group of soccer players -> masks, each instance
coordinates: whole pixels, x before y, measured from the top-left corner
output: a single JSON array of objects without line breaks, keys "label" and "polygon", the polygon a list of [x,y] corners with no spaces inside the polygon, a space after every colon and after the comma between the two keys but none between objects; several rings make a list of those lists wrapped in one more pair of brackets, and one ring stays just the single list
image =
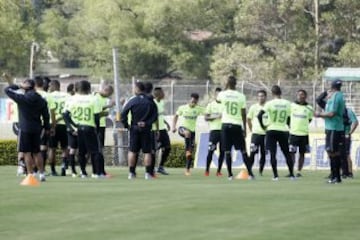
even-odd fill
[{"label": "group of soccer players", "polygon": [[[267,93],[263,90],[257,91],[258,102],[250,107],[248,114],[246,114],[246,99],[245,95],[236,90],[236,78],[232,76],[227,79],[226,89],[222,92],[220,88],[215,88],[215,99],[204,109],[197,105],[199,96],[196,94],[192,94],[190,103],[179,107],[174,118],[173,125],[173,131],[175,133],[178,116],[183,116],[183,124],[179,128],[179,134],[184,137],[185,141],[186,157],[186,168],[185,175],[190,175],[190,167],[192,159],[195,136],[196,117],[205,113],[205,120],[209,122],[210,133],[209,138],[209,145],[205,172],[205,176],[209,176],[210,167],[214,151],[219,143],[220,149],[219,161],[216,176],[222,176],[221,170],[224,157],[226,162],[229,180],[233,180],[231,149],[240,150],[240,152],[249,175],[249,179],[254,179],[254,175],[252,169],[256,154],[260,152],[260,174],[262,175],[265,163],[265,149],[269,150],[271,159],[271,164],[273,171],[273,180],[278,180],[276,153],[278,143],[285,156],[289,170],[289,178],[295,178],[293,171],[295,153],[298,146],[300,152],[299,171],[301,171],[304,161],[304,155],[308,148],[308,140],[309,124],[313,115],[312,107],[306,101],[306,93],[303,89],[298,91],[298,100],[293,103],[281,98],[281,90],[279,86],[273,86],[272,90],[273,100],[266,102]],[[246,135],[247,125],[252,133],[250,149],[250,157],[246,149]],[[290,127],[290,139],[288,124]],[[296,175],[300,176],[300,172]]]},{"label": "group of soccer players", "polygon": [[69,164],[71,167],[71,173],[73,177],[78,176],[75,166],[75,155],[78,150],[78,160],[80,167],[80,177],[87,177],[86,167],[87,159],[90,158],[92,165],[92,177],[96,178],[108,176],[104,168],[104,159],[102,151],[104,145],[105,123],[105,118],[108,114],[108,109],[114,105],[110,98],[113,93],[113,89],[111,85],[107,85],[100,91],[96,93],[91,93],[91,83],[85,80],[70,84],[67,88],[67,92],[60,91],[60,82],[57,80],[51,80],[38,76],[33,79],[27,79],[19,85],[12,84],[11,78],[7,77],[9,85],[5,90],[6,94],[17,104],[19,117],[18,132],[19,167],[18,174],[29,174],[38,173],[40,181],[45,181],[45,165],[47,159],[49,160],[50,170],[50,175],[55,176],[59,175],[55,169],[56,163],[56,149],[60,144],[62,161],[61,171],[60,175],[65,177]]},{"label": "group of soccer players", "polygon": [[[244,95],[236,90],[236,77],[228,77],[225,91],[215,88],[215,99],[207,105],[206,109],[197,105],[199,97],[196,93],[192,94],[189,103],[179,107],[174,117],[173,124],[173,133],[177,130],[176,126],[179,116],[183,117],[183,123],[178,129],[179,134],[185,139],[186,161],[185,175],[191,175],[190,170],[192,159],[195,137],[196,118],[200,115],[205,114],[205,120],[209,122],[210,133],[209,138],[209,145],[205,172],[205,176],[209,176],[212,157],[219,143],[220,151],[216,176],[222,176],[221,170],[224,158],[227,166],[229,180],[233,180],[231,148],[240,151],[250,179],[254,179],[252,168],[257,154],[259,154],[259,174],[262,175],[265,164],[265,155],[269,152],[273,176],[272,180],[278,181],[279,177],[277,169],[277,150],[279,146],[286,160],[289,172],[286,177],[293,179],[302,176],[301,171],[303,167],[306,153],[310,151],[309,140],[309,127],[313,117],[320,117],[325,118],[326,140],[326,150],[330,158],[331,172],[328,183],[341,183],[340,166],[344,178],[352,177],[352,168],[350,155],[351,135],[355,130],[358,124],[357,118],[351,109],[345,107],[345,103],[341,90],[341,81],[334,81],[330,90],[320,96],[316,101],[324,112],[315,112],[312,106],[307,101],[307,92],[303,89],[299,89],[296,94],[296,100],[292,102],[281,98],[282,93],[280,87],[275,85],[271,88],[272,100],[267,101],[267,93],[264,89],[257,92],[258,102],[250,107],[246,115],[246,99]],[[245,141],[247,126],[251,132],[250,155],[247,154]],[[298,151],[298,163],[296,176],[294,172],[295,156]]]}]

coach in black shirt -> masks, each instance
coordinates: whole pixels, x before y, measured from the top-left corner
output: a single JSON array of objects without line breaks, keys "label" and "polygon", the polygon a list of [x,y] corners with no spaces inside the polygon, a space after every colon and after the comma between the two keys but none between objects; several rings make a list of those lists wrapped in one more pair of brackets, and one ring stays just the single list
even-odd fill
[{"label": "coach in black shirt", "polygon": [[[9,81],[9,86],[5,88],[6,95],[17,103],[19,112],[19,124],[20,128],[19,135],[19,151],[24,153],[24,156],[29,175],[33,172],[34,160],[40,172],[39,177],[40,181],[45,181],[45,178],[43,164],[43,160],[40,153],[40,136],[43,127],[46,131],[50,131],[49,114],[46,101],[39,94],[34,91],[35,82],[29,78],[18,86],[10,83]],[[18,93],[16,90],[20,89],[21,87],[25,92],[24,94]]]},{"label": "coach in black shirt", "polygon": [[[136,157],[141,148],[144,154],[144,161],[146,169],[145,179],[152,179],[151,158],[151,132],[152,124],[156,121],[158,116],[157,109],[152,100],[147,97],[144,93],[145,88],[143,83],[137,81],[135,91],[136,91],[136,95],[129,99],[129,101],[125,105],[121,114],[121,120],[125,128],[128,128],[130,132],[130,142],[128,158],[129,170],[129,179],[133,179],[136,175],[135,171],[136,165]],[[128,115],[129,111],[131,114],[131,122],[129,126],[128,119]]]}]

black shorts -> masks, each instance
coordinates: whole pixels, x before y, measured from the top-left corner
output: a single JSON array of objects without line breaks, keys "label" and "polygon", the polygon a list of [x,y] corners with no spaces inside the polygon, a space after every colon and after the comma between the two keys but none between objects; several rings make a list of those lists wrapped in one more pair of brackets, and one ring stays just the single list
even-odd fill
[{"label": "black shorts", "polygon": [[299,149],[299,153],[303,154],[307,152],[309,152],[309,136],[299,136],[290,134],[289,141],[289,151],[293,153],[297,152],[296,151],[296,147],[300,148]]},{"label": "black shorts", "polygon": [[326,130],[325,129],[326,139],[325,144],[325,148],[327,152],[335,153],[341,151],[341,149],[344,145],[345,138],[344,133],[344,131]]},{"label": "black shorts", "polygon": [[211,130],[209,134],[209,150],[213,151],[215,150],[218,143],[220,143],[220,150],[221,148],[221,130]]},{"label": "black shorts", "polygon": [[55,134],[54,136],[50,136],[49,143],[49,147],[52,148],[57,148],[59,143],[60,143],[61,149],[65,149],[67,147],[68,143],[67,134],[67,130],[66,125],[56,125]]},{"label": "black shorts", "polygon": [[180,128],[179,126],[178,133],[181,137],[185,138],[185,131],[187,131],[191,133],[191,138],[195,138],[195,132],[192,131],[186,128],[181,126]]},{"label": "black shorts", "polygon": [[40,138],[41,132],[32,133],[26,132],[22,132],[20,129],[18,137],[18,150],[19,152],[28,153],[39,153],[40,151]]},{"label": "black shorts", "polygon": [[14,134],[17,136],[18,136],[19,130],[19,123],[18,122],[14,122],[12,125],[12,129]]},{"label": "black shorts", "polygon": [[[184,127],[179,127],[178,131],[179,135],[185,139],[185,150],[188,151],[192,151],[194,149],[195,145],[195,132],[191,131],[188,129]],[[185,136],[185,131],[189,131],[190,133],[190,142],[187,142]]]},{"label": "black shorts", "polygon": [[170,148],[171,145],[170,140],[168,133],[166,129],[163,129],[159,131],[159,137],[157,141],[158,145],[157,147],[158,149],[161,148]]},{"label": "black shorts", "polygon": [[262,149],[262,151],[265,151],[265,135],[257,134],[253,133],[251,137],[250,151],[256,153],[258,153],[260,146]]},{"label": "black shorts", "polygon": [[88,153],[92,154],[101,152],[100,147],[99,140],[97,134],[97,133],[94,127],[86,126],[79,126],[78,129],[78,150],[80,155]]},{"label": "black shorts", "polygon": [[77,149],[78,147],[78,137],[73,135],[69,132],[67,132],[67,137],[68,147],[72,149]]},{"label": "black shorts", "polygon": [[245,145],[245,140],[243,130],[241,126],[240,125],[226,124],[222,124],[221,136],[222,148],[223,151],[231,151],[232,147],[236,148],[234,149],[243,151],[246,150]]},{"label": "black shorts", "polygon": [[130,130],[130,138],[129,151],[133,152],[134,153],[138,153],[141,149],[143,153],[151,153],[152,147],[152,143],[151,145],[152,140],[151,131],[150,129],[141,129],[133,128],[133,126]]},{"label": "black shorts", "polygon": [[266,141],[265,139],[266,145],[266,149],[270,151],[271,153],[275,153],[277,149],[277,144],[278,142],[280,146],[284,152],[284,154],[289,152],[289,147],[288,142],[289,136],[289,132],[273,130],[271,130],[266,132]]},{"label": "black shorts", "polygon": [[255,134],[252,134],[251,139],[251,144],[253,144],[257,146],[264,145],[265,141],[265,135],[257,134],[253,133]]},{"label": "black shorts", "polygon": [[100,127],[98,130],[98,136],[100,144],[100,145],[103,149],[104,146],[105,140],[105,131],[106,127]]}]

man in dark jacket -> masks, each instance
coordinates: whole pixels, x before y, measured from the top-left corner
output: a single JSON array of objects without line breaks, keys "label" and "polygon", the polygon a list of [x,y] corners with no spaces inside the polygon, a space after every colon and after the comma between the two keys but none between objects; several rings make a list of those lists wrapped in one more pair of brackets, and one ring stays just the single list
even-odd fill
[{"label": "man in dark jacket", "polygon": [[[19,125],[20,129],[19,134],[19,152],[23,152],[27,168],[29,174],[33,174],[33,167],[35,163],[39,171],[39,177],[40,181],[45,181],[43,161],[40,151],[40,144],[41,132],[43,127],[48,133],[50,129],[49,118],[49,114],[46,101],[37,93],[34,90],[35,82],[31,79],[27,79],[19,85],[15,85],[8,79],[9,86],[5,88],[6,95],[17,103],[19,114]],[[16,90],[20,89],[21,87],[25,92],[24,94],[18,93]]]},{"label": "man in dark jacket", "polygon": [[[134,179],[136,175],[135,168],[136,170],[136,157],[141,148],[144,154],[144,161],[146,168],[145,179],[152,179],[151,156],[151,132],[152,124],[156,121],[158,116],[156,107],[154,105],[153,101],[148,98],[144,93],[145,87],[143,83],[137,81],[136,86],[136,95],[129,99],[125,105],[121,114],[121,120],[125,128],[128,128],[130,133],[130,142],[128,158],[129,170],[129,175],[128,179]],[[131,122],[129,126],[128,119],[128,115],[129,111],[131,114]]]}]

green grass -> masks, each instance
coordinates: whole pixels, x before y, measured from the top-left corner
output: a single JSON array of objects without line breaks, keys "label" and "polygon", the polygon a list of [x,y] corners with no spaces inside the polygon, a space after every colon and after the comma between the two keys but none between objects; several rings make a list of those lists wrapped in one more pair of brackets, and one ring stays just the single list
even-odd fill
[{"label": "green grass", "polygon": [[57,239],[106,239],[172,239],[227,239],[274,239],[278,240],[301,239],[358,239],[360,232],[359,226],[360,214],[359,202],[360,198],[360,179],[346,180],[340,185],[326,185],[324,177],[328,172],[304,172],[305,177],[296,181],[280,178],[279,182],[271,182],[271,172],[268,170],[263,177],[259,177],[254,181],[235,180],[231,182],[225,177],[217,179],[213,174],[207,178],[203,176],[203,170],[194,170],[192,177],[184,177],[182,169],[169,169],[170,176],[163,176],[153,181],[144,181],[142,168],[138,169],[138,179],[131,181],[127,180],[127,169],[113,168],[107,169],[115,176],[111,179],[74,179],[70,177],[50,177],[38,187],[25,187],[18,185],[22,178],[14,176],[15,167],[0,167],[0,239],[22,239],[26,240]]}]

